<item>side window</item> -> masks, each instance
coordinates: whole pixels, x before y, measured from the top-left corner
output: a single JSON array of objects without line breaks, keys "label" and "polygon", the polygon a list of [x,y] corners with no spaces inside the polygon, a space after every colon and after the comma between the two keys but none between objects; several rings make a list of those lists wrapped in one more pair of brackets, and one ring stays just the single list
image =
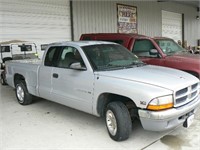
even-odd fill
[{"label": "side window", "polygon": [[87,36],[84,36],[82,40],[87,40],[85,41],[89,40],[92,40],[91,37]]},{"label": "side window", "polygon": [[54,64],[56,53],[56,51],[57,47],[51,47],[48,51],[46,55],[44,65],[47,66],[53,66],[56,64]]},{"label": "side window", "polygon": [[164,53],[169,53],[173,52],[180,51],[182,50],[179,45],[175,42],[171,40],[160,40],[158,41],[157,42],[157,43]]},{"label": "side window", "polygon": [[20,47],[21,52],[28,51],[32,51],[32,45],[27,45],[24,44],[17,46]]},{"label": "side window", "polygon": [[48,44],[41,44],[41,51],[45,51],[48,46]]},{"label": "side window", "polygon": [[156,55],[150,55],[150,50],[152,49],[156,49],[150,40],[149,40],[143,39],[145,40],[137,40],[135,41],[134,46],[132,52],[136,54],[137,56],[146,57],[159,57]]},{"label": "side window", "polygon": [[84,65],[83,61],[79,52],[76,48],[68,46],[64,47],[63,48],[63,49],[59,58],[58,63],[58,67],[65,68],[70,68],[70,66],[72,63],[79,62],[84,66]]},{"label": "side window", "polygon": [[2,46],[1,47],[0,46],[1,50],[2,53],[6,52],[10,52],[10,46]]}]

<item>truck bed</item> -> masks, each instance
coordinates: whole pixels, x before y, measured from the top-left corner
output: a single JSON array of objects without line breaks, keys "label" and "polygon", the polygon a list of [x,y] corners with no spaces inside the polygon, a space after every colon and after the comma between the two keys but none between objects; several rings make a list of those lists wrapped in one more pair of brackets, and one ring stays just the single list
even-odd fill
[{"label": "truck bed", "polygon": [[37,91],[38,79],[38,75],[39,67],[41,63],[41,60],[35,59],[29,59],[25,60],[14,60],[6,62],[7,69],[6,80],[7,78],[7,83],[13,87],[13,88],[15,87],[15,83],[13,77],[18,74],[19,74],[26,78],[25,79],[29,93],[33,94],[34,95],[38,95]]},{"label": "truck bed", "polygon": [[22,60],[13,60],[9,62],[12,63],[17,63],[15,62],[20,63],[33,64],[37,64],[37,65],[41,64],[41,60],[37,59],[24,59]]}]

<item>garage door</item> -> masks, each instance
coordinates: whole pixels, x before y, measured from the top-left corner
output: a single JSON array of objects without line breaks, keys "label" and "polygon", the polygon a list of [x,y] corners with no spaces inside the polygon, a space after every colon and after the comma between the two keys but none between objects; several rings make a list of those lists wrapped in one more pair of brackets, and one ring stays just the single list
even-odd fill
[{"label": "garage door", "polygon": [[71,36],[70,13],[70,7],[69,0],[0,0],[0,42],[4,41],[15,40],[21,40],[37,42],[42,43],[47,43],[51,42],[71,40]]},{"label": "garage door", "polygon": [[182,14],[165,11],[162,11],[162,36],[164,37],[168,37],[174,39],[176,41],[181,40],[182,42]]}]

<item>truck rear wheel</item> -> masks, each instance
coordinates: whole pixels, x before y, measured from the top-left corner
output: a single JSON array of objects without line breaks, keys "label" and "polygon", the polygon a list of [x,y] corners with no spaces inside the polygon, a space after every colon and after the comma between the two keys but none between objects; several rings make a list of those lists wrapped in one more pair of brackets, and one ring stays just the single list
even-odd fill
[{"label": "truck rear wheel", "polygon": [[15,90],[16,95],[18,102],[22,105],[27,105],[31,103],[32,102],[32,98],[33,98],[31,94],[29,94],[25,83],[24,81],[20,81],[18,82],[17,82]]},{"label": "truck rear wheel", "polygon": [[116,141],[122,141],[128,139],[132,129],[132,124],[130,115],[128,110],[126,106],[121,102],[112,102],[108,104],[106,110],[105,119],[108,132],[111,138]]}]

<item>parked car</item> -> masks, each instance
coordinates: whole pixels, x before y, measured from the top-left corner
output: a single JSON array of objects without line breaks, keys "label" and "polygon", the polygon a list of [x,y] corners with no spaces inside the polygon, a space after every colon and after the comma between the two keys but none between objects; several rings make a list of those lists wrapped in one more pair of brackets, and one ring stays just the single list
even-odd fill
[{"label": "parked car", "polygon": [[191,54],[186,50],[181,47],[173,40],[169,38],[153,38],[142,35],[135,34],[131,34],[109,33],[95,33],[93,34],[82,34],[80,38],[80,40],[92,40],[105,41],[109,41],[121,44],[122,45],[131,51],[135,54],[144,62],[148,64],[156,65],[161,66],[173,68],[185,71],[199,78],[200,80],[200,55],[197,55]]},{"label": "parked car", "polygon": [[156,66],[147,65],[140,61],[136,56],[121,45],[109,42],[87,41],[81,41],[79,42],[66,42],[50,44],[45,52],[42,60],[18,60],[6,62],[6,79],[8,84],[15,89],[17,100],[22,105],[26,105],[30,104],[35,96],[40,97],[92,114],[96,116],[105,118],[106,126],[109,134],[112,139],[116,141],[121,141],[128,138],[132,129],[132,120],[138,117],[144,129],[154,131],[162,131],[174,128],[182,124],[186,127],[189,127],[200,104],[200,84],[197,78],[187,73],[174,69]]},{"label": "parked car", "polygon": [[[14,40],[16,41],[12,41],[4,42],[4,44],[0,44],[0,51],[1,61],[0,65],[1,73],[1,84],[3,85],[7,85],[5,77],[5,62],[8,61],[14,60],[27,59],[34,59],[38,58],[38,54],[37,47],[35,43],[26,42],[18,41]],[[14,42],[16,43],[11,43]]]},{"label": "parked car", "polygon": [[200,46],[198,46],[194,48],[193,53],[196,54],[200,54]]}]

